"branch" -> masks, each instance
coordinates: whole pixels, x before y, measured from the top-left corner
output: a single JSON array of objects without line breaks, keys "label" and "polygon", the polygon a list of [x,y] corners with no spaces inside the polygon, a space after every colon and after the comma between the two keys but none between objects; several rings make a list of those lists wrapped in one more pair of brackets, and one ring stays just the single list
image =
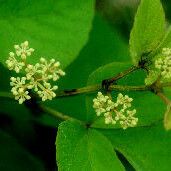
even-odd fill
[{"label": "branch", "polygon": [[161,83],[161,86],[164,87],[170,87],[171,86],[171,82],[167,82],[165,83]]},{"label": "branch", "polygon": [[109,90],[114,91],[112,90],[126,91],[146,91],[150,90],[150,86],[144,86],[146,85],[140,86],[129,86],[115,85],[111,85],[110,87],[109,85]]},{"label": "branch", "polygon": [[[77,120],[75,121],[82,123],[83,125],[83,122],[75,118],[73,118],[69,116],[55,110],[49,107],[47,107],[43,105],[40,104],[37,106],[41,112],[44,112],[56,118],[63,120],[63,121],[68,120]],[[0,92],[0,97],[5,98],[10,98],[12,100],[17,101],[13,98],[15,97],[10,93],[6,92]]]},{"label": "branch", "polygon": [[133,66],[128,69],[124,71],[119,73],[115,76],[111,78],[103,80],[102,82],[102,86],[107,90],[108,90],[108,87],[113,83],[118,80],[131,73],[140,68],[137,66]]},{"label": "branch", "polygon": [[164,116],[164,126],[166,130],[171,130],[171,103],[170,99],[169,99],[162,93],[157,93],[158,96],[164,101],[167,106]]},{"label": "branch", "polygon": [[170,105],[171,103],[170,99],[167,98],[162,92],[158,92],[157,94],[156,92],[157,96],[158,96],[164,101],[166,105]]},{"label": "branch", "polygon": [[100,85],[96,85],[88,86],[76,89],[67,90],[61,91],[56,93],[56,97],[63,97],[76,95],[81,94],[94,92],[100,90],[101,90],[101,85],[99,84]]},{"label": "branch", "polygon": [[[66,90],[59,92],[56,93],[56,98],[60,97],[64,97],[76,95],[90,93],[103,90],[102,85],[100,84],[98,85],[94,85],[80,88],[76,89]],[[115,90],[120,91],[146,91],[150,90],[150,86],[144,86],[146,85],[140,86],[130,86],[114,85],[110,85],[108,88],[108,90],[113,91]]]},{"label": "branch", "polygon": [[84,124],[84,122],[75,118],[71,117],[68,115],[66,115],[53,109],[52,108],[41,105],[39,106],[42,111],[56,118],[60,119],[64,121],[69,120],[74,120],[81,123],[82,124]]},{"label": "branch", "polygon": [[[92,93],[97,91],[101,91],[102,90],[102,86],[103,85],[100,84],[96,85],[88,86],[76,89],[67,90],[61,91],[56,93],[56,98],[60,97],[64,97],[77,95],[81,94]],[[129,86],[115,85],[111,85],[110,87],[109,85],[109,90],[112,91],[116,90],[119,91],[146,91],[150,90],[150,86]],[[8,98],[13,99],[14,99],[14,97],[11,93],[7,92],[0,92],[0,97]]]}]

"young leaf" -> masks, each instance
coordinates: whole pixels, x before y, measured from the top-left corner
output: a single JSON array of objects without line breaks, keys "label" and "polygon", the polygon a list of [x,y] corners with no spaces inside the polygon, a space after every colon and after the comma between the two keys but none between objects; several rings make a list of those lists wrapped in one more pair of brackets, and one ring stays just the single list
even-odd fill
[{"label": "young leaf", "polygon": [[151,126],[138,128],[129,129],[125,131],[121,130],[122,129],[114,130],[105,130],[101,131],[101,133],[103,132],[111,142],[113,145],[114,149],[116,149],[124,155],[131,164],[132,164],[136,171],[169,171],[170,169],[171,157],[170,153],[171,149],[171,132],[166,132],[163,127],[163,123],[161,122],[156,122],[156,124],[152,124]]},{"label": "young leaf", "polygon": [[53,1],[45,0],[36,0],[38,1],[30,0],[26,1],[18,0],[8,0],[1,2],[0,11],[1,18],[0,19],[0,28],[1,26],[0,34],[1,40],[0,45],[1,53],[0,58],[0,62],[5,63],[5,59],[7,58],[9,51],[13,51],[13,45],[27,40],[30,42],[30,46],[35,49],[35,56],[29,58],[28,61],[32,63],[37,63],[40,57],[44,56],[48,58],[55,58],[60,61],[63,67],[65,67],[71,63],[76,57],[81,49],[86,43],[91,26],[94,13],[94,0],[76,0],[72,1],[64,0]]},{"label": "young leaf", "polygon": [[119,171],[124,171],[124,168],[120,162],[117,158],[115,153],[113,150],[111,143],[101,134],[97,131],[92,129],[88,129],[78,123],[69,121],[67,121],[62,123],[59,127],[56,144],[57,148],[57,163],[59,171],[65,171],[69,170],[74,171],[105,171],[103,170],[112,171],[114,170]]},{"label": "young leaf", "polygon": [[[136,116],[139,119],[138,126],[147,125],[160,119],[163,118],[163,112],[165,109],[165,105],[159,97],[152,93],[147,91],[141,92],[143,91],[118,91],[114,90],[112,94],[113,100],[115,101],[118,94],[119,93],[121,93],[125,95],[129,95],[129,97],[133,98],[132,107],[132,108],[137,110]],[[128,64],[114,62],[107,65],[101,67],[94,71],[89,77],[87,85],[98,84],[100,84],[102,80],[107,79],[105,78],[110,78],[127,69],[131,66]],[[104,122],[104,117],[98,117],[95,112],[93,108],[93,100],[97,95],[97,93],[87,94],[86,104],[87,108],[87,119],[89,122],[93,122],[93,127],[102,128],[117,128],[117,125],[106,125]],[[144,80],[146,76],[143,70],[139,70],[132,73],[128,76],[118,81],[118,85],[130,85],[137,86],[144,85]],[[156,105],[155,109],[151,107],[152,103]]]},{"label": "young leaf", "polygon": [[138,8],[133,27],[130,37],[130,51],[132,59],[134,64],[137,64],[141,58],[142,57],[150,52],[155,48],[157,47],[165,33],[165,18],[164,13],[160,0],[141,0],[141,2]]}]

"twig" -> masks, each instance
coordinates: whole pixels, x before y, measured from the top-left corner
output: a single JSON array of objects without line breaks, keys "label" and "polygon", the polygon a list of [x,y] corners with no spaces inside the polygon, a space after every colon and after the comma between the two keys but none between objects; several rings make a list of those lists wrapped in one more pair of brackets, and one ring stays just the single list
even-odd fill
[{"label": "twig", "polygon": [[39,106],[42,111],[56,118],[60,119],[64,121],[69,120],[74,120],[81,123],[82,124],[84,124],[84,122],[75,118],[71,117],[68,115],[66,115],[53,109],[52,108],[41,105]]},{"label": "twig", "polygon": [[133,72],[138,69],[140,68],[137,66],[133,66],[124,71],[119,73],[115,76],[111,78],[103,80],[102,83],[102,87],[106,90],[108,91],[111,84],[115,83],[117,81],[127,75]]},{"label": "twig", "polygon": [[161,83],[161,86],[164,87],[170,87],[171,86],[171,82],[167,82],[165,83]]},{"label": "twig", "polygon": [[156,92],[157,96],[158,96],[164,101],[166,105],[170,105],[171,103],[170,99],[167,98],[162,92],[158,92],[157,94]]},{"label": "twig", "polygon": [[[82,94],[95,92],[97,91],[101,91],[102,89],[102,85],[100,84],[98,85],[94,85],[81,88],[76,89],[66,90],[59,92],[56,93],[56,97],[58,98],[59,97],[64,97],[76,95]],[[148,86],[142,85],[144,86],[130,86],[114,85],[110,85],[108,89],[110,91],[115,91],[113,90],[122,91],[146,91],[150,89],[150,87]]]},{"label": "twig", "polygon": [[101,85],[99,84],[100,85],[96,85],[88,86],[76,89],[67,90],[61,91],[56,93],[56,97],[60,97],[71,96],[80,94],[89,93],[97,91],[101,89]]}]

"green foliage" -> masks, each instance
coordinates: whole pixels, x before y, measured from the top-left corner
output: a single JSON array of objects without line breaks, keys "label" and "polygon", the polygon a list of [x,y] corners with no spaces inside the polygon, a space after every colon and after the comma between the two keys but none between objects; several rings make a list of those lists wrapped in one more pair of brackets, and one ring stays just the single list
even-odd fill
[{"label": "green foliage", "polygon": [[101,134],[97,131],[93,129],[88,129],[86,128],[82,125],[78,123],[69,121],[67,121],[62,123],[59,127],[56,144],[57,146],[57,161],[59,170],[84,171],[102,171],[106,170],[111,171],[115,170],[120,171],[124,171],[124,169],[119,160],[118,160],[110,142]]},{"label": "green foliage", "polygon": [[[45,103],[38,102],[36,98],[22,105],[19,105],[11,99],[0,97],[0,119],[4,117],[8,122],[0,124],[0,170],[42,170],[49,169],[44,165],[35,157],[25,149],[25,146],[32,146],[32,141],[39,138],[37,130],[41,128],[41,133],[50,128],[53,133],[53,139],[48,139],[53,145],[48,147],[54,151],[55,147],[54,139],[57,127],[59,124],[56,142],[56,162],[59,170],[64,171],[114,171],[134,170],[141,171],[169,171],[171,159],[170,155],[171,147],[171,133],[164,130],[161,123],[166,106],[158,96],[152,91],[113,91],[111,94],[114,100],[120,92],[133,98],[132,107],[137,110],[136,116],[139,120],[137,128],[129,128],[125,131],[118,125],[110,125],[104,124],[104,117],[97,117],[93,107],[93,100],[96,96],[97,92],[82,95],[67,97],[61,97]],[[97,12],[94,16],[95,0],[90,0],[86,1],[80,0],[60,0],[56,1],[40,0],[36,1],[30,0],[25,1],[7,0],[1,1],[0,12],[0,35],[1,39],[0,46],[1,51],[0,62],[4,64],[7,56],[13,45],[28,40],[31,47],[35,48],[35,55],[28,59],[29,63],[36,63],[41,56],[58,59],[65,68],[66,76],[58,81],[59,90],[78,88],[91,85],[101,84],[104,79],[110,78],[127,69],[132,66],[129,56],[128,47],[126,41],[115,28],[112,28]],[[135,19],[132,31],[130,37],[130,53],[135,66],[141,59],[151,57],[149,54],[152,54],[153,60],[160,54],[160,50],[164,47],[171,47],[171,28],[165,34],[165,18],[162,6],[159,0],[141,0]],[[144,79],[147,78],[147,73],[144,69],[139,69],[117,81],[116,85],[137,86],[145,85]],[[12,74],[0,65],[1,75],[0,91],[10,92],[9,80]],[[62,118],[56,118],[47,112],[40,110],[39,104],[48,106],[73,118],[67,121],[60,123]],[[170,129],[170,105],[165,115],[165,127]],[[157,80],[158,75],[152,72],[146,81],[150,84]],[[164,89],[167,96],[171,94]],[[39,147],[43,141],[39,141]],[[122,157],[119,157],[118,151]]]},{"label": "green foliage", "polygon": [[39,171],[43,171],[45,170],[43,165],[39,160],[34,157],[21,146],[16,140],[16,139],[4,132],[0,130],[0,152],[1,150],[0,159],[1,157],[0,164],[0,170],[5,171],[15,170],[20,171],[24,171],[22,170],[28,171],[32,170]]},{"label": "green foliage", "polygon": [[170,26],[167,30],[165,35],[160,45],[159,46],[158,50],[161,50],[161,48],[165,48],[166,47],[171,48],[171,28]]},{"label": "green foliage", "polygon": [[141,2],[138,8],[137,14],[136,14],[134,23],[133,28],[131,32],[130,39],[130,51],[132,59],[134,64],[137,64],[141,58],[145,56],[156,48],[159,44],[163,37],[165,33],[165,18],[162,6],[160,2],[160,0],[141,0]]},{"label": "green foliage", "polygon": [[163,129],[163,125],[161,122],[157,122],[157,123],[150,126],[142,127],[131,129],[124,131],[120,129],[114,130],[104,130],[102,131],[107,138],[109,138],[114,148],[121,152],[129,161],[132,164],[136,171],[141,171],[139,170],[146,171],[144,170],[155,171],[169,171],[170,169],[171,155],[170,157],[171,145],[171,132],[167,132]]},{"label": "green foliage", "polygon": [[60,61],[63,67],[65,67],[71,63],[75,59],[78,54],[80,50],[85,44],[87,40],[89,31],[91,27],[91,24],[94,13],[94,0],[89,0],[85,2],[84,0],[75,0],[71,1],[63,0],[54,1],[50,0],[40,0],[36,1],[32,0],[25,1],[19,0],[8,0],[6,1],[1,1],[0,12],[1,15],[0,20],[0,34],[1,40],[0,45],[1,51],[0,60],[3,64],[7,57],[10,50],[13,51],[13,45],[28,40],[33,48],[37,50],[36,51],[34,57],[30,57],[29,60],[30,63],[34,63],[38,62],[40,57],[44,56],[48,58],[54,58]]}]

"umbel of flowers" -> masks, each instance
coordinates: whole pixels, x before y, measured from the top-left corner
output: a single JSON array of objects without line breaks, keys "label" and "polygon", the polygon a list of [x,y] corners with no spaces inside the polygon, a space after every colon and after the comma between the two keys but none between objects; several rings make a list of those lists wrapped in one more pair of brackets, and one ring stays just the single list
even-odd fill
[{"label": "umbel of flowers", "polygon": [[162,77],[167,79],[170,78],[171,78],[171,49],[169,48],[163,48],[162,53],[162,57],[161,57],[155,61],[155,66],[160,72]]},{"label": "umbel of flowers", "polygon": [[105,124],[116,124],[118,121],[119,123],[123,129],[125,129],[129,127],[135,127],[137,124],[138,120],[139,119],[133,116],[136,114],[136,109],[130,110],[131,106],[131,102],[134,100],[127,95],[125,95],[125,96],[120,93],[118,94],[116,102],[113,102],[112,98],[108,96],[104,96],[101,92],[98,92],[97,97],[98,98],[93,99],[94,104],[93,106],[95,110],[97,116],[99,116],[103,115],[105,119]]},{"label": "umbel of flowers", "polygon": [[20,105],[21,104],[26,100],[30,99],[31,97],[28,90],[31,89],[35,91],[42,99],[42,101],[49,100],[50,100],[56,96],[55,90],[57,90],[59,86],[55,85],[52,85],[51,82],[53,81],[57,81],[60,77],[65,75],[65,73],[60,67],[60,62],[59,62],[54,59],[50,59],[52,60],[48,61],[44,58],[41,57],[39,62],[34,65],[30,64],[27,63],[27,57],[31,56],[34,51],[34,49],[33,48],[29,48],[29,44],[27,40],[19,45],[14,45],[15,52],[10,52],[9,55],[8,59],[6,61],[7,67],[11,70],[15,71],[17,73],[21,73],[19,72],[26,74],[22,77],[11,77],[11,81],[10,84],[12,87],[11,91],[15,97],[15,99],[19,101]]},{"label": "umbel of flowers", "polygon": [[149,67],[148,75],[146,79],[145,80],[145,84],[148,85],[152,84],[153,83],[157,80],[160,80],[160,82],[164,82],[169,80],[171,77],[171,49],[169,48],[163,48],[161,54],[156,57],[152,65],[152,66]]}]

